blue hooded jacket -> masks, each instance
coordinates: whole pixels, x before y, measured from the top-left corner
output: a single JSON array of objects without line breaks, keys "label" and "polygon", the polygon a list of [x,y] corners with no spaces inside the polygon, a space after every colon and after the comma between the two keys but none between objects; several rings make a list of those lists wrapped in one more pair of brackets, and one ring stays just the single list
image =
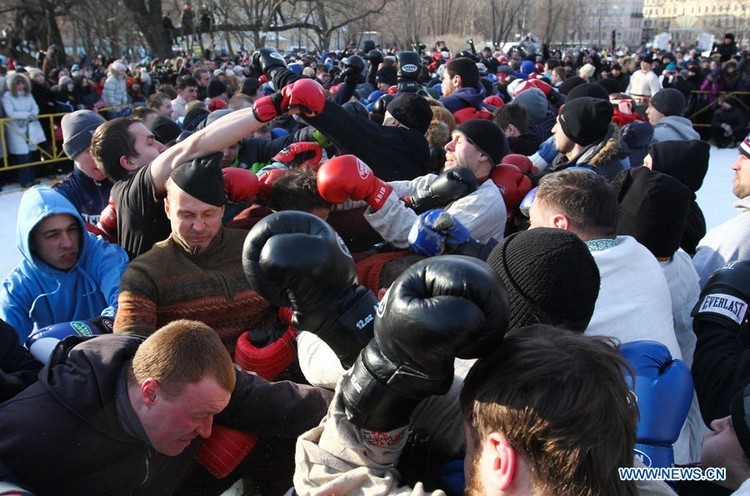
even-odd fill
[{"label": "blue hooded jacket", "polygon": [[472,107],[480,111],[483,107],[483,101],[486,97],[486,93],[484,87],[480,85],[479,87],[473,87],[459,88],[449,95],[445,96],[440,99],[441,103],[452,113],[456,112],[464,108]]},{"label": "blue hooded jacket", "polygon": [[[56,323],[92,318],[101,315],[113,317],[117,306],[120,279],[128,263],[128,257],[121,248],[87,232],[82,218],[76,209],[65,197],[48,187],[36,187],[25,191],[19,206],[16,236],[17,245],[24,258],[5,279],[0,294],[0,317],[17,330],[22,345],[32,331]],[[33,228],[48,216],[68,213],[80,222],[81,237],[78,258],[75,265],[68,271],[62,271],[49,266],[31,251],[30,238]]]}]

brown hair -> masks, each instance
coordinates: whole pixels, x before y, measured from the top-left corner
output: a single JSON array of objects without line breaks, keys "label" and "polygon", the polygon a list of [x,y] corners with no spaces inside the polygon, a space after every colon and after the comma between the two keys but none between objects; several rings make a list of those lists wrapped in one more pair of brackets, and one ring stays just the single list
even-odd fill
[{"label": "brown hair", "polygon": [[579,170],[565,170],[546,175],[540,180],[536,195],[536,201],[540,201],[553,210],[560,212],[567,217],[573,231],[585,241],[595,239],[608,238],[612,239],[616,236],[619,217],[619,207],[616,195],[606,180],[594,172]]},{"label": "brown hair", "polygon": [[130,132],[130,126],[134,123],[139,121],[133,118],[121,117],[107,122],[98,127],[92,137],[90,152],[98,167],[110,181],[114,182],[129,178],[129,173],[120,164],[121,156],[132,157],[138,157],[135,148],[135,138]]},{"label": "brown hair", "polygon": [[509,104],[498,108],[494,113],[492,120],[504,131],[511,123],[517,128],[521,135],[526,135],[529,131],[529,118],[526,110],[521,104]]},{"label": "brown hair", "polygon": [[446,65],[445,69],[451,78],[457,75],[461,77],[461,84],[463,88],[475,88],[479,87],[479,72],[475,62],[471,59],[467,57],[459,57],[450,60]]},{"label": "brown hair", "polygon": [[295,210],[311,212],[317,209],[330,209],[331,205],[321,197],[317,187],[316,172],[306,167],[296,169],[290,169],[273,182],[273,187],[267,206],[274,211]]},{"label": "brown hair", "polygon": [[633,482],[620,481],[617,468],[633,465],[637,418],[637,401],[627,386],[623,370],[629,370],[625,361],[608,338],[585,336],[548,325],[535,325],[511,331],[497,350],[477,362],[467,376],[461,394],[461,406],[472,433],[466,441],[476,447],[493,431],[504,435],[530,468],[535,488],[546,494],[585,496],[637,495],[637,490]]},{"label": "brown hair", "polygon": [[153,94],[148,98],[148,107],[153,109],[157,109],[162,106],[164,100],[173,100],[166,93],[157,92]]},{"label": "brown hair", "polygon": [[206,377],[212,377],[226,391],[232,392],[235,386],[236,377],[232,359],[216,332],[207,325],[197,321],[185,320],[176,320],[158,330],[144,341],[137,350],[128,373],[128,383],[139,384],[148,378],[153,378],[158,382],[161,390],[171,397],[177,396],[186,385],[198,382]]}]

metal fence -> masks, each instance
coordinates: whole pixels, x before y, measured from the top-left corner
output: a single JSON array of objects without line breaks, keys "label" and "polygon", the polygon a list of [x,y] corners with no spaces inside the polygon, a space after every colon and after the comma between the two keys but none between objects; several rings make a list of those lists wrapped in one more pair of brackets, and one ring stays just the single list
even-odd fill
[{"label": "metal fence", "polygon": [[[31,144],[27,135],[17,130],[14,126],[9,124],[17,119],[10,118],[0,118],[0,172],[5,171],[40,165],[47,165],[71,160],[65,154],[62,147],[62,134],[60,121],[66,112],[59,113],[39,115],[39,121],[45,131],[45,135],[48,137],[47,141],[35,145],[38,150],[40,159],[32,162],[11,165],[7,141],[7,133],[11,133],[22,138],[26,142]],[[109,111],[120,112],[126,108],[133,109],[129,106],[121,107],[108,107],[99,109],[100,115],[106,119]]]},{"label": "metal fence", "polygon": [[[716,108],[716,102],[720,99],[730,99],[739,104],[744,108],[746,115],[750,115],[750,107],[747,102],[750,102],[750,92],[740,91],[726,92],[724,91],[720,92],[716,100],[711,102],[708,95],[715,95],[711,92],[707,91],[696,90],[691,92],[691,99],[695,98],[699,103],[696,108],[692,110],[690,114],[686,116],[692,123],[693,128],[704,127],[711,127],[711,122],[696,122],[710,117],[710,112]],[[750,122],[748,122],[747,128],[750,129]],[[746,99],[740,98],[744,95]]]}]

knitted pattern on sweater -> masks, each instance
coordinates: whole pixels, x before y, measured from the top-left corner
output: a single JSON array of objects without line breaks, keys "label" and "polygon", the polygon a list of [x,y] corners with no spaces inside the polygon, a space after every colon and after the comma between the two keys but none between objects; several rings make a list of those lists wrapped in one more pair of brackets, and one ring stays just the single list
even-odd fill
[{"label": "knitted pattern on sweater", "polygon": [[168,323],[178,319],[188,319],[200,321],[213,328],[219,335],[232,356],[236,341],[240,334],[261,321],[269,308],[269,303],[251,289],[244,275],[241,260],[246,231],[222,228],[205,251],[196,255],[190,254],[171,236],[131,262],[120,283],[119,306],[114,327],[115,333],[129,333],[147,336]]}]

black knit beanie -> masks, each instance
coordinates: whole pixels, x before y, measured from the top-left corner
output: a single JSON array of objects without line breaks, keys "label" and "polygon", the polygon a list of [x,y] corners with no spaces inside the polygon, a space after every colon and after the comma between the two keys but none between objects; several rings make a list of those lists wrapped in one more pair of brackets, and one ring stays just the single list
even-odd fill
[{"label": "black knit beanie", "polygon": [[750,459],[750,385],[748,385],[736,393],[730,404],[730,409],[732,421],[732,425],[742,448],[746,456]]},{"label": "black knit beanie", "polygon": [[211,98],[215,98],[223,93],[227,92],[227,86],[223,82],[218,79],[212,79],[209,83],[206,92],[207,97]]},{"label": "black knit beanie", "polygon": [[[620,84],[615,79],[609,78],[605,78],[597,81],[594,83],[603,87],[608,94],[621,93]],[[594,94],[589,96],[595,96]]]},{"label": "black knit beanie", "polygon": [[690,190],[676,179],[668,175],[652,171],[645,167],[638,167],[620,172],[611,183],[618,197],[620,214],[617,235],[628,235],[633,237],[650,251],[656,258],[669,258],[678,250],[686,226],[688,207],[692,197]]},{"label": "black knit beanie", "polygon": [[684,114],[687,106],[687,102],[685,97],[681,91],[674,88],[666,88],[657,92],[650,100],[650,105],[666,116],[680,116]]},{"label": "black knit beanie", "polygon": [[697,192],[701,187],[708,170],[710,150],[710,144],[701,140],[673,140],[654,143],[649,148],[649,154],[652,159],[652,169],[674,177],[684,184],[693,192]]},{"label": "black knit beanie", "polygon": [[486,261],[498,274],[506,287],[511,303],[512,314],[509,329],[540,323],[565,327],[582,333],[586,329],[593,314],[600,287],[600,277],[597,265],[585,243],[576,234],[564,230],[548,228],[537,228],[512,234],[494,248]]},{"label": "black knit beanie", "polygon": [[595,83],[585,83],[577,86],[571,90],[567,95],[566,104],[576,99],[583,97],[593,97],[609,101],[609,93],[601,84]]},{"label": "black knit beanie", "polygon": [[559,92],[565,95],[569,95],[569,92],[574,88],[581,85],[585,84],[585,80],[579,76],[573,76],[568,78],[563,81],[559,87]]},{"label": "black knit beanie", "polygon": [[611,103],[607,100],[591,97],[582,97],[566,103],[559,117],[559,123],[565,135],[578,145],[587,146],[605,135],[609,127],[614,111]]},{"label": "black knit beanie", "polygon": [[492,165],[497,165],[508,152],[508,143],[507,138],[499,126],[492,121],[481,119],[470,119],[457,126],[455,131],[462,133],[467,138],[485,154],[489,157]]},{"label": "black knit beanie", "polygon": [[153,133],[155,138],[161,143],[165,145],[177,139],[181,132],[179,125],[175,121],[163,116],[158,116],[151,124],[150,129]]},{"label": "black knit beanie", "polygon": [[223,175],[219,163],[222,158],[223,154],[219,152],[200,158],[196,159],[189,163],[182,164],[173,170],[170,177],[184,192],[205,203],[215,206],[222,206],[226,204],[227,198],[225,191]]},{"label": "black knit beanie", "polygon": [[425,98],[414,93],[402,93],[389,103],[386,109],[398,122],[411,129],[413,129],[423,134],[427,131],[433,116],[431,109]]}]

